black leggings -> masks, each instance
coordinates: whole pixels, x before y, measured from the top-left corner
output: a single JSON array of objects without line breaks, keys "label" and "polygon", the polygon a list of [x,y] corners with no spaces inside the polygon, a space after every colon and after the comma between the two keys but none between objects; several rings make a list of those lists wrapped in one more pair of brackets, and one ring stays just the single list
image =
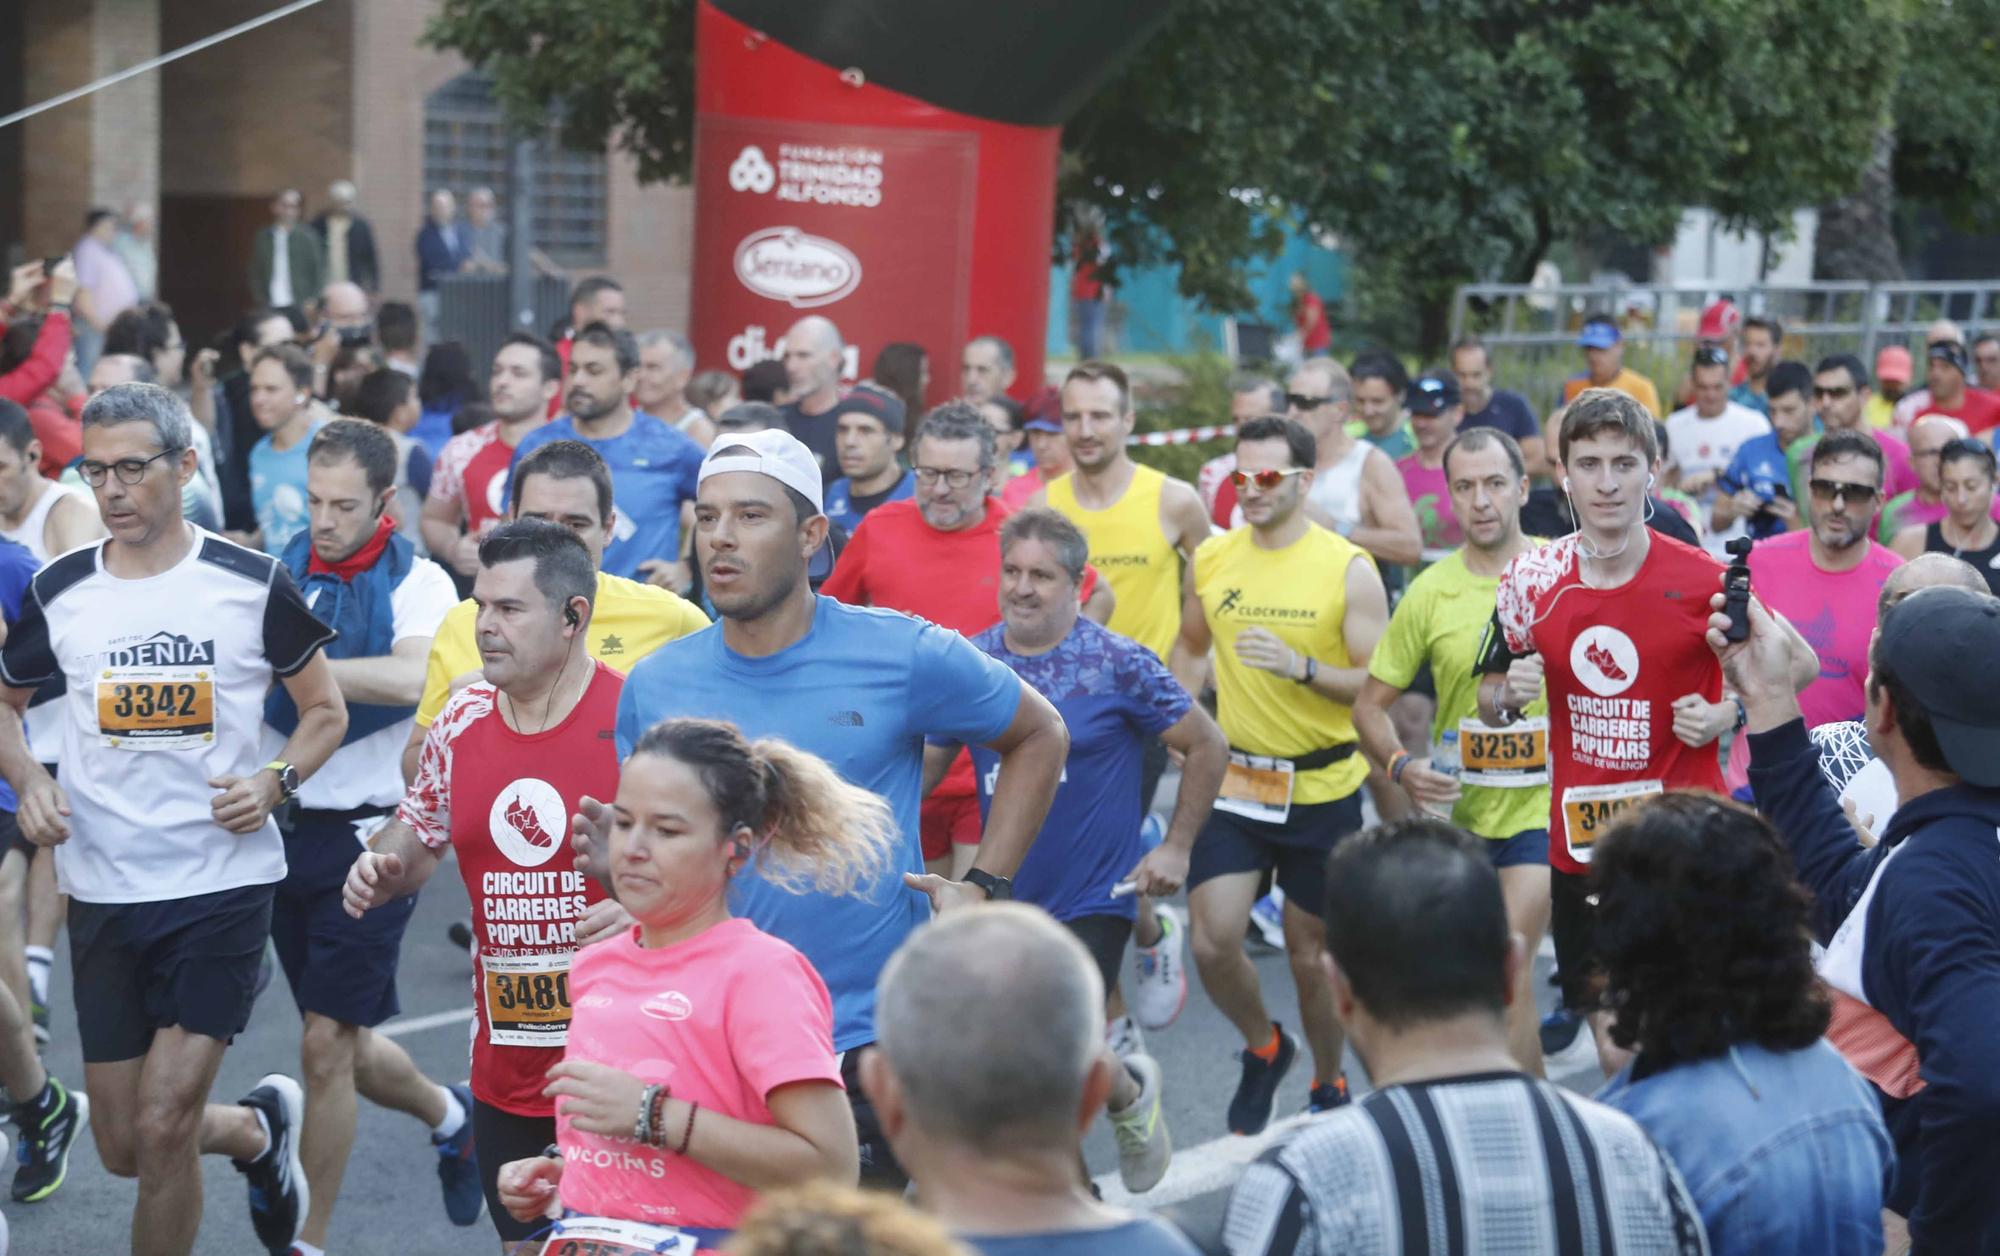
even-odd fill
[{"label": "black leggings", "polygon": [[555,1116],[541,1117],[520,1116],[475,1099],[471,1115],[482,1187],[490,1216],[501,1241],[513,1245],[545,1231],[551,1223],[540,1218],[528,1223],[518,1222],[502,1208],[496,1187],[500,1168],[511,1161],[539,1156],[557,1140]]}]

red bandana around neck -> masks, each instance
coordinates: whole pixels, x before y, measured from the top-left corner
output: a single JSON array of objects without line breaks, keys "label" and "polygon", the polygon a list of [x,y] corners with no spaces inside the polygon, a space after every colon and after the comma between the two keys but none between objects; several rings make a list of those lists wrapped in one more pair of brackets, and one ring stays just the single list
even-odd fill
[{"label": "red bandana around neck", "polygon": [[396,532],[396,521],[385,513],[378,518],[378,524],[374,535],[349,557],[336,563],[328,563],[322,559],[316,548],[312,548],[308,570],[309,575],[332,574],[346,582],[351,582],[355,576],[371,568],[387,547],[389,539]]}]

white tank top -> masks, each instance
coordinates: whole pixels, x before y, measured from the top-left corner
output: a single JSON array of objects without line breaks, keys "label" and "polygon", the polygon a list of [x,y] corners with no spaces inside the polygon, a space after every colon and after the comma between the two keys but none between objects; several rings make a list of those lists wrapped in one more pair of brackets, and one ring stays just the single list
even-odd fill
[{"label": "white tank top", "polygon": [[[45,530],[48,515],[59,499],[72,494],[72,490],[59,484],[51,483],[27,514],[17,529],[0,528],[0,536],[20,544],[29,550],[39,565],[46,565],[53,556],[46,547]],[[94,497],[91,506],[95,508]]]},{"label": "white tank top", "polygon": [[1335,465],[1318,469],[1308,499],[1338,524],[1343,532],[1349,532],[1361,522],[1360,478],[1369,452],[1374,447],[1365,441],[1356,439],[1350,450]]}]

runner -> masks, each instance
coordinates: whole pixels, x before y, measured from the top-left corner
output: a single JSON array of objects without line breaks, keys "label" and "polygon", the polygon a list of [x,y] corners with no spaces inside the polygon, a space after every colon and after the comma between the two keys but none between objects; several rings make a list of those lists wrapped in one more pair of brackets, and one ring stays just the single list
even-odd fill
[{"label": "runner", "polygon": [[1034,496],[1060,477],[1069,473],[1074,466],[1063,431],[1059,391],[1045,387],[1026,407],[1024,426],[1025,441],[1034,461],[1032,470],[1009,481],[1001,495],[1002,502],[1010,511],[1024,508]]},{"label": "runner", "polygon": [[[1214,526],[1225,530],[1241,524],[1242,520],[1233,485],[1229,481],[1229,473],[1235,469],[1233,442],[1231,449],[1205,462],[1198,471],[1195,484]],[[1287,400],[1284,389],[1274,381],[1259,375],[1241,374],[1230,380],[1231,425],[1237,429],[1250,419],[1267,415],[1281,415],[1286,412]]]},{"label": "runner", "polygon": [[[82,471],[112,535],[44,567],[0,658],[0,768],[20,798],[19,823],[28,840],[56,847],[60,885],[72,898],[69,922],[79,1031],[100,1159],[114,1175],[141,1178],[132,1229],[136,1249],[159,1253],[192,1252],[201,1217],[199,1153],[228,1153],[248,1179],[253,1226],[266,1250],[282,1256],[296,1238],[309,1201],[296,1147],[304,1100],[297,1081],[269,1074],[236,1105],[204,1105],[229,1040],[248,1024],[277,882],[285,875],[284,845],[271,815],[336,750],[348,722],[344,702],[321,650],[333,633],[312,615],[282,563],[184,524],[179,490],[196,471],[186,404],[156,384],[108,389],[84,407]],[[58,675],[65,677],[62,786],[34,760],[16,717],[38,687]],[[297,727],[273,761],[258,754],[262,704],[276,679],[300,712]]]},{"label": "runner", "polygon": [[[892,611],[848,607],[810,592],[806,569],[826,534],[817,462],[798,438],[776,430],[718,437],[704,464],[697,507],[697,548],[707,587],[721,618],[720,630],[669,643],[636,667],[620,704],[619,750],[628,752],[659,719],[687,716],[730,720],[752,738],[775,736],[829,761],[848,781],[881,795],[892,806],[903,843],[898,862],[908,881],[941,907],[1008,896],[1011,878],[1045,817],[1068,747],[1062,723],[1048,703],[1011,673],[951,632]],[[874,1041],[874,985],[891,952],[929,915],[924,898],[875,881],[864,896],[793,895],[756,874],[739,881],[731,905],[759,928],[799,948],[826,981],[834,1006],[834,1049],[844,1053],[842,1078],[856,1107],[864,1179],[887,1184],[904,1181],[854,1081],[861,1048]],[[978,856],[963,882],[922,875],[918,817],[923,755],[920,743],[926,735],[991,746],[1002,755],[1000,783]],[[578,827],[579,866],[600,877],[607,864],[589,840],[604,833],[604,807],[593,800]]]},{"label": "runner", "polygon": [[422,512],[423,535],[431,554],[452,570],[469,579],[478,570],[477,547],[480,538],[508,517],[506,483],[515,450],[526,436],[548,422],[548,408],[561,391],[562,362],[547,342],[526,333],[510,334],[494,357],[489,378],[488,398],[495,420],[449,438],[442,449]]},{"label": "runner", "polygon": [[1313,523],[1304,512],[1318,454],[1311,433],[1294,420],[1266,417],[1243,425],[1234,480],[1249,526],[1206,540],[1190,560],[1182,622],[1171,668],[1187,689],[1198,685],[1212,647],[1219,721],[1231,748],[1227,781],[1194,848],[1187,877],[1196,961],[1210,997],[1244,1039],[1241,1079],[1228,1109],[1228,1128],[1238,1134],[1259,1134],[1270,1120],[1278,1086],[1296,1058],[1297,1041],[1268,1016],[1257,975],[1241,945],[1262,876],[1271,872],[1286,897],[1282,920],[1301,1021],[1315,1065],[1310,1108],[1318,1112],[1348,1101],[1341,1061],[1342,1035],[1320,954],[1324,947],[1325,858],[1339,840],[1362,826],[1360,789],[1368,767],[1357,751],[1350,707],[1363,686],[1368,661],[1387,619],[1386,596],[1371,559],[1354,543]]},{"label": "runner", "polygon": [[1410,454],[1415,446],[1405,410],[1410,381],[1401,363],[1394,355],[1378,350],[1368,350],[1358,355],[1348,368],[1356,417],[1348,426],[1348,434],[1381,450],[1394,462]]},{"label": "runner", "polygon": [[[313,1202],[295,1248],[302,1256],[320,1256],[354,1140],[357,1090],[372,1102],[414,1116],[431,1130],[448,1214],[458,1226],[476,1223],[481,1202],[468,1113],[471,1097],[462,1085],[448,1090],[427,1080],[396,1041],[370,1031],[400,1011],[395,986],[397,953],[416,900],[410,898],[356,923],[341,912],[341,895],[354,847],[390,818],[401,795],[398,765],[436,627],[457,600],[450,578],[435,563],[419,557],[386,512],[394,501],[397,448],[384,429],[364,421],[338,418],[314,436],[308,459],[309,531],[296,536],[282,559],[308,601],[339,634],[325,652],[350,720],[342,746],[300,791],[298,812],[284,830],[287,871],[273,905],[271,935],[303,1020],[302,1069],[306,1084],[306,1120],[299,1147]],[[288,696],[275,691],[265,705],[263,742],[275,754],[296,724],[296,712]]]},{"label": "runner", "polygon": [[1457,434],[1465,413],[1457,380],[1448,371],[1429,370],[1410,382],[1404,404],[1416,447],[1395,464],[1418,520],[1425,554],[1461,545],[1463,539],[1459,522],[1453,511],[1453,499],[1444,462],[1446,448]]},{"label": "runner", "polygon": [[[602,557],[618,523],[610,472],[602,457],[581,441],[556,441],[537,449],[517,465],[511,481],[513,519],[539,519],[563,525],[577,535],[599,569],[593,597],[592,630],[585,639],[589,657],[615,667],[629,667],[665,642],[701,630],[709,621],[695,606],[671,592],[602,571]],[[426,666],[425,686],[415,714],[415,727],[402,755],[405,781],[414,780],[423,739],[453,693],[481,677],[482,657],[476,636],[477,601],[469,599],[456,605],[439,625]]]},{"label": "runner", "polygon": [[354,861],[343,888],[345,911],[358,919],[422,888],[450,847],[474,907],[475,958],[470,1090],[481,1190],[503,1245],[524,1241],[541,1228],[512,1218],[497,1195],[497,1170],[504,1163],[540,1154],[557,1135],[553,1103],[544,1093],[547,1070],[561,1057],[572,1005],[567,976],[585,909],[604,898],[600,885],[571,868],[567,847],[569,818],[587,797],[615,792],[619,764],[610,734],[623,678],[587,652],[597,574],[590,551],[567,528],[525,518],[496,528],[482,542],[475,592],[484,678],[455,695],[426,735],[419,771],[396,814]]},{"label": "runner", "polygon": [[[1607,1074],[1623,1061],[1606,1036],[1608,1015],[1598,1008],[1587,886],[1591,846],[1617,811],[1668,789],[1690,788],[1725,793],[1713,736],[1698,736],[1714,707],[1729,706],[1740,730],[1741,709],[1723,700],[1720,668],[1705,641],[1709,597],[1718,589],[1722,567],[1705,552],[1654,533],[1641,519],[1659,467],[1654,420],[1637,399],[1613,388],[1584,390],[1568,407],[1557,439],[1563,492],[1573,501],[1580,531],[1514,557],[1500,579],[1492,630],[1480,654],[1479,714],[1491,727],[1515,726],[1546,685],[1549,705],[1551,924],[1565,1007],[1590,1014]],[[1801,688],[1819,671],[1809,649],[1793,633],[1795,679]]]},{"label": "runner", "polygon": [[[949,402],[933,410],[919,425],[914,450],[917,498],[884,506],[853,535],[821,592],[848,605],[881,607],[914,615],[970,638],[994,624],[1001,577],[1000,526],[1009,513],[986,491],[998,451],[991,430],[971,403]],[[946,877],[961,878],[980,849],[982,818],[970,755],[960,755],[935,789],[927,789],[920,811],[925,868]],[[1113,612],[1109,589],[1091,573],[1083,585],[1087,613],[1100,622]]]},{"label": "runner", "polygon": [[[1015,878],[1015,899],[1043,908],[1077,935],[1095,959],[1107,991],[1115,989],[1136,912],[1133,895],[1171,896],[1182,888],[1195,839],[1205,822],[1227,765],[1227,743],[1213,721],[1148,651],[1079,615],[1078,594],[1086,572],[1087,540],[1066,518],[1043,507],[1009,518],[1001,530],[999,600],[1003,621],[973,638],[974,644],[1015,672],[1052,702],[1070,732],[1070,752],[1048,819]],[[1157,1185],[1170,1163],[1171,1142],[1160,1102],[1163,1072],[1152,1056],[1134,1052],[1115,1067],[1107,1111],[1119,1148],[1121,1180],[1128,1191],[1143,1192]],[[1149,853],[1141,842],[1137,790],[1147,739],[1156,737],[1185,756],[1173,817],[1162,844]],[[973,751],[982,813],[992,807],[997,756],[983,748]],[[951,747],[938,757],[934,746],[926,778],[941,772]]]},{"label": "runner", "polygon": [[2000,522],[1996,522],[1995,452],[1992,447],[1973,439],[1958,439],[1944,445],[1939,454],[1941,496],[1947,512],[1944,518],[1926,525],[1906,528],[1897,535],[1892,548],[1906,559],[1925,552],[1945,553],[1968,562],[1981,574],[1990,589],[2000,595]]},{"label": "runner", "polygon": [[[1212,531],[1200,496],[1190,485],[1132,461],[1126,448],[1136,420],[1129,383],[1122,369],[1108,363],[1085,361],[1069,370],[1060,392],[1065,440],[1075,469],[1029,501],[1055,508],[1090,538],[1090,563],[1102,571],[1118,601],[1106,627],[1141,644],[1164,662],[1174,647],[1183,563]],[[1158,909],[1149,898],[1140,902],[1134,932],[1134,1013],[1138,1024],[1155,1030],[1169,1026],[1185,1003],[1184,922],[1173,908]],[[1168,759],[1164,744],[1150,738],[1139,787],[1141,815],[1149,814]],[[1132,1051],[1144,1049],[1137,1030],[1124,1016],[1123,994],[1114,983],[1111,998],[1114,1018],[1126,1022],[1113,1028]]]},{"label": "runner", "polygon": [[843,476],[827,487],[828,518],[851,534],[870,511],[888,502],[910,499],[916,490],[914,474],[903,467],[899,457],[904,447],[906,412],[899,398],[863,384],[834,405],[836,457]]},{"label": "runner", "polygon": [[899,852],[894,817],[883,800],[840,779],[828,764],[773,738],[748,744],[736,728],[714,721],[679,719],[656,724],[641,736],[619,779],[607,849],[613,888],[637,924],[579,954],[571,975],[576,1041],[551,1071],[547,1093],[559,1103],[556,1148],[502,1167],[500,1195],[517,1221],[572,1215],[677,1229],[709,1247],[718,1244],[765,1191],[818,1179],[853,1184],[858,1170],[855,1129],[832,1042],[833,1009],[825,983],[797,950],[730,911],[731,884],[753,857],[773,884],[842,897],[880,880]]},{"label": "runner", "polygon": [[[1877,539],[1890,545],[1905,528],[1939,522],[1948,514],[1942,495],[1940,453],[1946,444],[1969,435],[1961,421],[1934,414],[1914,423],[1908,431],[1908,447],[1913,469],[1918,479],[1917,487],[1890,498],[1884,505],[1878,526]],[[1995,501],[1995,517],[2000,517],[2000,501]]]}]

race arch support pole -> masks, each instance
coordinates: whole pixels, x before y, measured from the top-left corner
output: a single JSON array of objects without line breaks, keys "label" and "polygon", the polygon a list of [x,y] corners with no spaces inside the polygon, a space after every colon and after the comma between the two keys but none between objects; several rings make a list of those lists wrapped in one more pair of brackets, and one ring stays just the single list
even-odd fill
[{"label": "race arch support pole", "polygon": [[[1019,396],[1032,394],[1042,379],[1061,120],[1164,13],[1164,0],[1105,0],[1096,36],[1048,52],[1042,74],[1059,78],[1063,90],[1035,91],[1036,75],[1015,73],[1003,46],[1012,37],[1032,56],[1036,23],[1061,11],[1037,0],[1012,6],[971,6],[940,0],[830,0],[803,6],[784,0],[702,0],[697,18],[693,339],[699,361],[741,369],[777,353],[786,329],[805,315],[823,315],[837,324],[849,348],[844,376],[865,379],[880,348],[894,340],[921,343],[931,363],[930,405],[956,394],[959,349],[972,335],[999,334],[1016,349]],[[974,67],[936,46],[942,32],[985,45],[989,59]],[[1092,65],[1074,65],[1081,44]]]}]

